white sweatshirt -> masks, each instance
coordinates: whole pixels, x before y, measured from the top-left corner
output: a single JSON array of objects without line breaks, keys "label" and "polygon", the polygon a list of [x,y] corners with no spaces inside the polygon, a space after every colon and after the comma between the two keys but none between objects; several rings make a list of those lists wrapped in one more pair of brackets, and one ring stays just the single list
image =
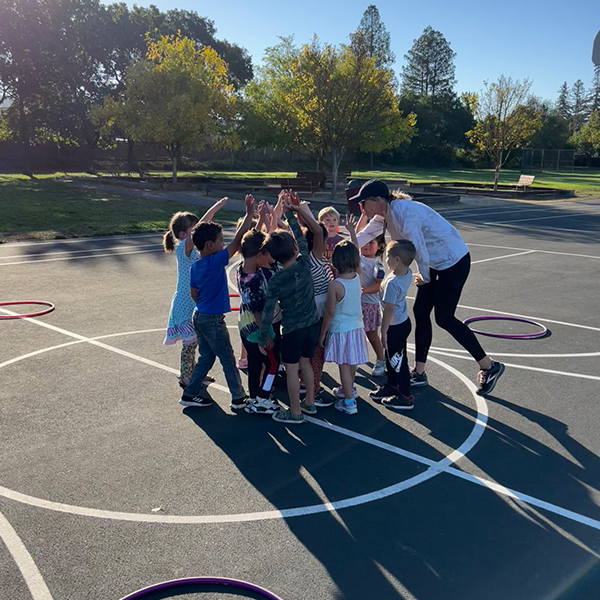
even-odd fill
[{"label": "white sweatshirt", "polygon": [[430,207],[414,200],[396,199],[389,203],[387,219],[376,215],[363,230],[357,234],[359,248],[384,232],[386,225],[393,240],[406,239],[411,241],[416,246],[416,262],[421,276],[427,284],[430,280],[430,267],[440,271],[453,266],[469,252],[468,248],[456,228]]}]

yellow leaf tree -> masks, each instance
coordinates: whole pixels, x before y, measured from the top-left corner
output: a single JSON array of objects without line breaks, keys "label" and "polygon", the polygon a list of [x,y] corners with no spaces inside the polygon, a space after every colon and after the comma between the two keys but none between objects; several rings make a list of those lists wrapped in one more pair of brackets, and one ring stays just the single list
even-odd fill
[{"label": "yellow leaf tree", "polygon": [[237,147],[238,141],[233,125],[236,112],[234,89],[228,82],[227,65],[211,47],[198,49],[192,40],[178,35],[174,36],[163,36],[156,41],[149,40],[146,59],[131,64],[126,71],[123,93],[116,99],[107,98],[103,106],[91,115],[97,125],[103,124],[105,128],[116,125],[135,141],[160,144],[168,149],[172,164],[173,182],[177,182],[177,156],[181,148],[200,149],[208,142],[215,146],[226,147]]}]

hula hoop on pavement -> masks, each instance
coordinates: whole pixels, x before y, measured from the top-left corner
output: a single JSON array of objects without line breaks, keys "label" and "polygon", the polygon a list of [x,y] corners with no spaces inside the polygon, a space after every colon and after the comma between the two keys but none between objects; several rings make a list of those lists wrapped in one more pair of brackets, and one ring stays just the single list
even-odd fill
[{"label": "hula hoop on pavement", "polygon": [[46,301],[9,301],[5,302],[0,302],[0,306],[27,305],[37,305],[49,307],[47,309],[40,311],[30,313],[14,315],[0,315],[0,320],[5,320],[23,318],[31,318],[40,316],[51,312],[55,310],[55,306],[51,303]]},{"label": "hula hoop on pavement", "polygon": [[[239,298],[239,294],[234,293],[230,293],[229,296],[231,298]],[[239,311],[240,309],[240,307],[232,307],[231,310],[234,311]]]},{"label": "hula hoop on pavement", "polygon": [[468,318],[463,321],[466,325],[473,322],[482,321],[496,321],[500,320],[504,321],[519,322],[526,323],[538,327],[541,331],[532,333],[522,334],[506,334],[494,333],[471,329],[475,333],[491,337],[507,339],[536,339],[544,337],[548,333],[548,329],[544,325],[529,319],[504,316],[476,316]]},{"label": "hula hoop on pavement", "polygon": [[282,600],[282,598],[267,590],[255,584],[241,580],[229,578],[204,576],[202,577],[194,577],[171,580],[149,586],[124,597],[120,600],[136,600],[145,598],[148,595],[155,592],[175,587],[191,585],[208,585],[227,586],[253,592],[260,595],[269,600]]}]

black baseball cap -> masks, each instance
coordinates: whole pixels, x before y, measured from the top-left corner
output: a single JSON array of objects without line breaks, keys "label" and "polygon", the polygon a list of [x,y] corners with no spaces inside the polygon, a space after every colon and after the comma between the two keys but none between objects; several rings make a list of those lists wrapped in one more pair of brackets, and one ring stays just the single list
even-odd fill
[{"label": "black baseball cap", "polygon": [[381,180],[372,179],[363,184],[360,189],[358,194],[350,198],[349,202],[359,203],[369,198],[381,197],[385,199],[390,199],[390,192],[388,186]]}]

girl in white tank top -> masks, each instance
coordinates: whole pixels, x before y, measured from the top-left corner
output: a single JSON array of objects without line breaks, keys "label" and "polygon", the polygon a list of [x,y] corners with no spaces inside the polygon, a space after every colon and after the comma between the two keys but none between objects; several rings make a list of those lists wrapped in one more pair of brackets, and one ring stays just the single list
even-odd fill
[{"label": "girl in white tank top", "polygon": [[[325,346],[325,361],[338,364],[342,386],[333,390],[334,395],[338,397],[334,407],[347,414],[354,414],[358,412],[355,396],[354,380],[357,366],[368,361],[368,351],[363,324],[361,307],[360,258],[357,246],[349,241],[343,241],[336,245],[332,258],[333,267],[339,272],[339,277],[329,284],[326,309],[318,343]],[[348,229],[353,225],[346,223]]]}]

